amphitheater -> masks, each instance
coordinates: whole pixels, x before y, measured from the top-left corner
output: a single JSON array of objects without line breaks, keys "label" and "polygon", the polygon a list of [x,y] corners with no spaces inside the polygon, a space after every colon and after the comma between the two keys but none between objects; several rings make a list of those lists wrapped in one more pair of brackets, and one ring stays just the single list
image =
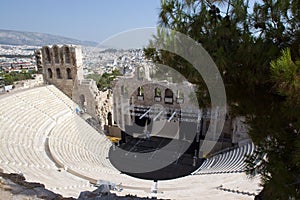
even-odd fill
[{"label": "amphitheater", "polygon": [[201,166],[193,173],[185,177],[155,182],[136,178],[120,173],[110,162],[108,156],[110,148],[113,144],[102,134],[96,131],[75,112],[75,103],[52,84],[21,91],[0,95],[0,167],[6,173],[22,173],[28,181],[43,183],[47,189],[67,197],[78,197],[81,191],[91,191],[96,189],[94,184],[100,181],[108,181],[115,184],[118,189],[111,192],[121,196],[128,194],[143,197],[169,199],[223,199],[227,200],[238,199],[253,199],[262,189],[259,185],[259,176],[249,179],[244,172],[244,155],[252,154],[255,148],[252,143],[215,155],[205,160]]}]

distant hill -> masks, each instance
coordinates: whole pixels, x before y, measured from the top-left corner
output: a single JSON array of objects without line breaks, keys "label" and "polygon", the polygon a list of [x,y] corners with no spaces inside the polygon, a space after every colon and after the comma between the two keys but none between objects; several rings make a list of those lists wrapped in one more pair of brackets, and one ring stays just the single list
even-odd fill
[{"label": "distant hill", "polygon": [[22,45],[39,46],[57,44],[72,44],[86,46],[95,46],[98,44],[95,42],[87,41],[83,41],[75,39],[60,36],[42,33],[30,32],[21,31],[5,30],[0,29],[0,44],[13,45]]}]

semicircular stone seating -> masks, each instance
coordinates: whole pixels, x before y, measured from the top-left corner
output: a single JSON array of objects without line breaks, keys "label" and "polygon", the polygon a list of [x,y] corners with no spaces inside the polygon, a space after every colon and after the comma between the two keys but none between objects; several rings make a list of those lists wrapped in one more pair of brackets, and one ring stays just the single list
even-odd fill
[{"label": "semicircular stone seating", "polygon": [[132,194],[145,197],[150,195],[152,181],[137,179],[121,173],[112,166],[108,158],[109,149],[112,144],[105,135],[98,132],[76,114],[74,112],[74,103],[70,99],[54,86],[50,85],[31,89],[24,91],[2,95],[0,97],[0,168],[7,173],[22,173],[28,181],[40,182],[48,189],[68,197],[77,197],[81,191],[90,190],[94,190],[90,183],[98,180],[109,181],[117,184],[121,184],[124,189],[118,194],[123,195]]},{"label": "semicircular stone seating", "polygon": [[216,172],[238,172],[242,167],[243,154],[252,152],[254,147],[250,144],[240,148],[206,160],[196,173],[202,176],[191,175],[181,178],[163,181],[159,181],[157,193],[150,193],[153,186],[153,181],[137,179],[121,173],[112,166],[108,158],[108,154],[112,144],[103,134],[98,132],[76,114],[74,112],[74,103],[55,86],[49,85],[9,94],[0,95],[0,168],[7,173],[22,173],[28,181],[40,182],[47,188],[66,197],[77,197],[81,191],[96,189],[90,185],[90,181],[102,180],[112,182],[120,186],[123,190],[118,192],[112,191],[120,195],[125,195],[129,194],[144,197],[154,195],[158,198],[175,199],[194,199],[198,196],[204,199],[253,199],[253,197],[242,196],[217,189],[221,184],[227,189],[234,189],[238,188],[243,191],[256,192],[260,189],[258,179],[248,180],[243,173],[228,173],[216,174]]},{"label": "semicircular stone seating", "polygon": [[[259,193],[263,188],[259,185],[261,177],[257,176],[250,179],[245,173],[245,162],[246,156],[250,155],[255,151],[255,146],[252,142],[247,144],[213,156],[205,160],[199,168],[194,172],[191,175],[173,180],[160,181],[158,191],[163,191],[163,195],[160,195],[161,198],[188,199],[188,197],[192,200],[196,195],[200,199],[249,199],[253,199],[255,195]],[[174,190],[169,188],[177,188]]]},{"label": "semicircular stone seating", "polygon": [[[78,115],[74,114],[73,115],[64,120],[59,126],[54,127],[49,137],[49,148],[52,156],[55,161],[69,172],[93,182],[100,180],[112,182],[117,185],[121,185],[126,188],[135,188],[140,195],[145,196],[149,195],[152,183],[151,181],[134,178],[124,174],[121,174],[110,162],[108,158],[109,149],[112,145],[111,141],[103,134],[101,134],[90,126],[82,119]],[[140,193],[138,187],[142,187]],[[144,190],[148,190],[145,194]]]},{"label": "semicircular stone seating", "polygon": [[[46,188],[58,193],[68,196],[77,197],[80,190],[92,190],[89,181],[83,179],[59,169],[49,157],[45,149],[45,141],[50,130],[55,126],[57,117],[61,115],[71,115],[72,111],[67,105],[57,98],[53,98],[50,91],[45,86],[11,94],[7,94],[0,96],[0,167],[7,173],[22,173],[28,181],[39,182],[45,185]],[[55,90],[57,88],[51,88]]]}]

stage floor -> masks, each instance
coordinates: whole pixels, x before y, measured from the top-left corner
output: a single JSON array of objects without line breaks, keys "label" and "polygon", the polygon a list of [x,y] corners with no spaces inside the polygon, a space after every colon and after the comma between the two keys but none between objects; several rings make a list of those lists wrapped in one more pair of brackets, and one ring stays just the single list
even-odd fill
[{"label": "stage floor", "polygon": [[[109,152],[109,158],[111,163],[118,169],[124,173],[134,177],[143,179],[152,180],[167,180],[185,176],[190,174],[194,171],[200,166],[204,159],[195,159],[192,154],[187,154],[186,151],[191,144],[191,141],[166,138],[153,136],[148,139],[144,137],[138,138],[127,136],[127,142],[118,146],[121,148],[111,148]],[[147,167],[155,162],[160,162],[162,163],[166,161],[165,156],[172,157],[173,162],[159,169],[152,171],[143,172]],[[126,172],[128,170],[124,170],[123,171],[124,167],[132,172]],[[135,173],[131,171],[138,171],[138,173]]]}]

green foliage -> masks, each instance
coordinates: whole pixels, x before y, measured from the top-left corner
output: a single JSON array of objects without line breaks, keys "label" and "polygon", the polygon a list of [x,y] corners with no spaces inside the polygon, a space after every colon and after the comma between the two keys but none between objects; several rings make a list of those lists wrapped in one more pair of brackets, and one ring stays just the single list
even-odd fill
[{"label": "green foliage", "polygon": [[[300,52],[300,2],[293,0],[256,0],[252,10],[248,0],[229,0],[211,1],[205,0],[201,1],[191,0],[162,0],[159,16],[160,25],[186,34],[202,45],[212,57],[222,74],[226,89],[227,97],[231,116],[240,115],[246,116],[251,129],[249,134],[254,142],[258,147],[256,154],[248,159],[249,174],[260,174],[264,188],[262,194],[263,199],[300,199],[300,141],[300,94],[299,61],[295,61]],[[205,106],[210,105],[206,99],[208,92],[200,76],[190,64],[178,56],[164,51],[157,51],[150,46],[154,44],[172,45],[173,35],[166,36],[158,30],[157,36],[151,42],[149,48],[144,49],[146,57],[156,62],[172,67],[180,73],[191,82],[198,85],[197,97],[200,104]]]},{"label": "green foliage", "polygon": [[99,82],[99,81],[101,77],[101,75],[97,74],[88,74],[86,77],[86,79],[92,79],[97,82]]},{"label": "green foliage", "polygon": [[119,71],[119,70],[115,69],[117,70],[114,70],[110,73],[103,73],[101,77],[99,79],[97,83],[97,86],[99,90],[104,91],[108,89],[111,89],[111,83],[117,76],[121,76],[122,75]]},{"label": "green foliage", "polygon": [[33,79],[32,76],[32,74],[36,73],[35,71],[27,72],[24,70],[23,69],[20,73],[13,71],[9,73],[6,73],[3,71],[0,72],[0,76],[3,77],[4,85],[11,85],[16,81],[20,81],[24,80]]},{"label": "green foliage", "polygon": [[295,95],[300,95],[300,63],[299,61],[295,63],[292,60],[291,56],[290,49],[285,49],[283,50],[282,51],[282,56],[275,60],[270,63],[271,67],[271,71],[273,79],[276,83],[276,88],[280,95],[289,96],[295,97]]},{"label": "green foliage", "polygon": [[5,74],[4,77],[4,82],[5,86],[8,85],[12,85],[14,81],[13,77],[9,74]]}]

